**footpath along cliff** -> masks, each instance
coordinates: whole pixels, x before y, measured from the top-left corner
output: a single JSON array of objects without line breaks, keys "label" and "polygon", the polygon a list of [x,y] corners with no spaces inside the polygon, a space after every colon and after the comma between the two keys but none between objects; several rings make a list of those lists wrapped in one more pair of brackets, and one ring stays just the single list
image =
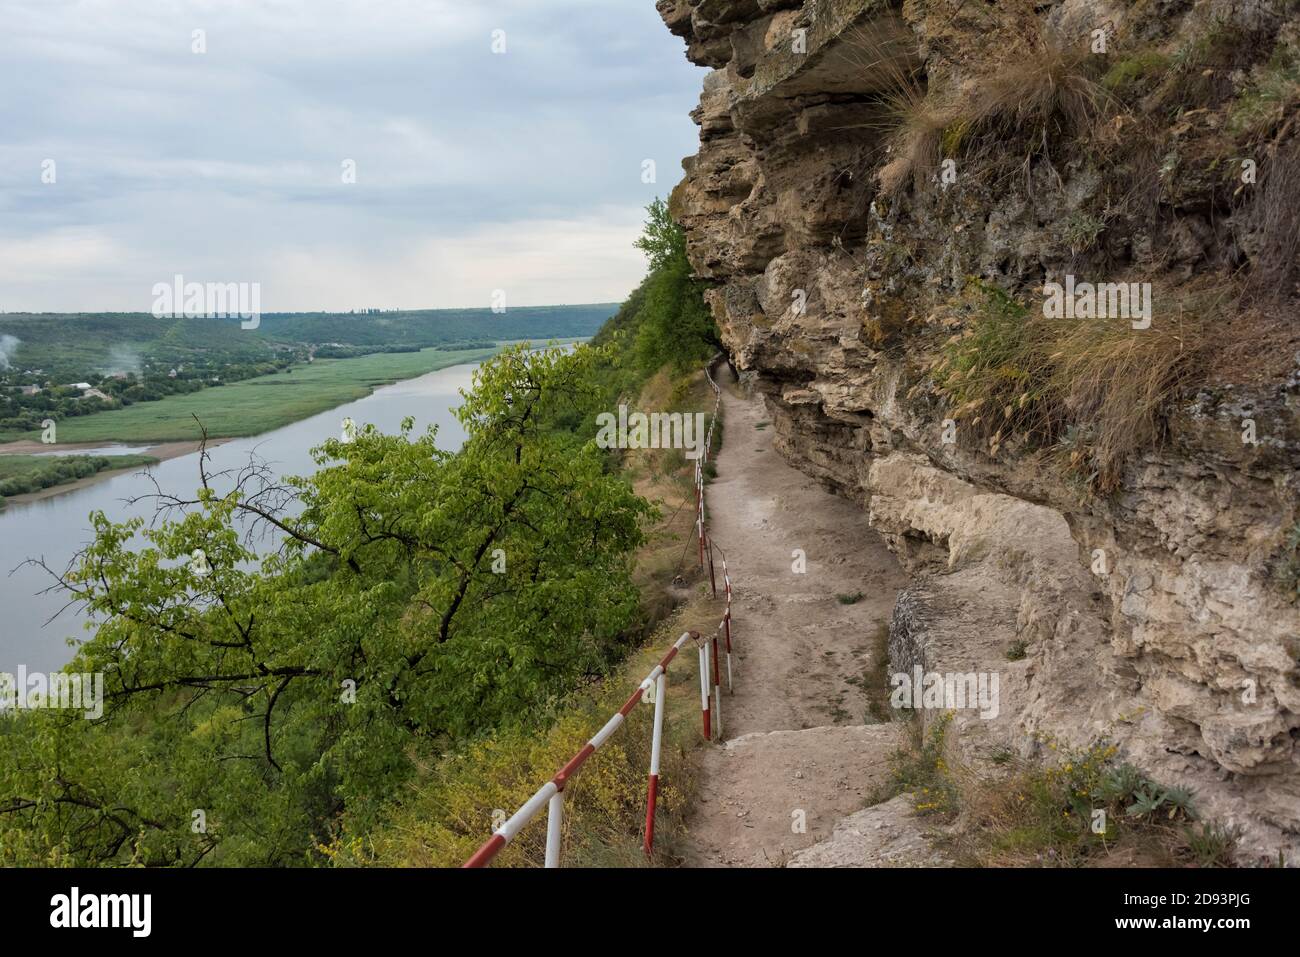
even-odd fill
[{"label": "footpath along cliff", "polygon": [[695,117],[702,141],[669,205],[688,233],[689,251],[743,386],[763,396],[777,454],[860,509],[904,570],[889,626],[889,670],[998,673],[998,717],[958,709],[947,741],[954,760],[976,767],[1007,750],[1029,759],[1103,740],[1153,779],[1192,790],[1199,815],[1238,830],[1237,861],[1263,864],[1300,859],[1300,325],[1296,318],[1300,238],[1300,13],[1284,0],[996,3],[949,0],[659,0],[657,7],[694,62],[710,68]]}]

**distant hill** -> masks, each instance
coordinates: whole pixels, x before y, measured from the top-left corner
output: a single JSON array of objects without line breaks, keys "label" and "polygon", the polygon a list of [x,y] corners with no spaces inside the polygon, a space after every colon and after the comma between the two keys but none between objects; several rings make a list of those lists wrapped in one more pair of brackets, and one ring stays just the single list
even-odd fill
[{"label": "distant hill", "polygon": [[397,347],[418,348],[491,340],[570,338],[591,336],[618,310],[618,303],[511,308],[499,315],[488,309],[415,310],[374,313],[265,313],[257,330],[243,330],[238,319],[159,319],[144,313],[0,313],[0,339],[7,336],[19,341],[4,353],[14,369],[41,369],[55,379],[87,372],[136,371],[144,360],[177,364],[199,356],[235,361],[262,361],[286,350],[334,343],[366,350]]},{"label": "distant hill", "polygon": [[459,341],[484,339],[505,340],[585,337],[593,335],[619,308],[617,303],[511,308],[499,315],[488,309],[422,310],[359,315],[322,313],[270,314],[263,316],[260,332],[270,340],[316,343],[335,342],[350,345],[404,345],[424,347]]}]

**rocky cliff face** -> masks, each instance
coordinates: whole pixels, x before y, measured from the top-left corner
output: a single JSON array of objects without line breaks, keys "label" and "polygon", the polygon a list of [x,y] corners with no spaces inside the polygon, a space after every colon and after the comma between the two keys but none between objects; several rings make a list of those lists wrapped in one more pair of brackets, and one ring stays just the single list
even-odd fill
[{"label": "rocky cliff face", "polygon": [[[1286,2],[1070,1],[1044,4],[842,0],[658,0],[663,19],[708,73],[696,118],[702,142],[671,202],[733,361],[765,395],[781,452],[795,465],[861,505],[915,579],[898,603],[890,635],[894,668],[999,672],[1002,702],[998,719],[957,716],[972,761],[991,743],[1031,751],[1048,737],[1080,746],[1105,737],[1157,779],[1194,788],[1202,813],[1241,827],[1244,860],[1298,859],[1300,837],[1300,614],[1296,605],[1300,439],[1300,343],[1295,320],[1300,171],[1295,125],[1297,16]],[[1035,367],[997,338],[1044,325],[1046,283],[1150,282],[1150,325],[1128,315],[1083,340],[1062,325]]]}]

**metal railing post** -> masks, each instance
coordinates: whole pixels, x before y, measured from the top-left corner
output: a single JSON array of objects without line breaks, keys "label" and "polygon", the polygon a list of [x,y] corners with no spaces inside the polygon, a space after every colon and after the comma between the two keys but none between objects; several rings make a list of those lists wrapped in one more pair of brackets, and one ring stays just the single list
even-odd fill
[{"label": "metal railing post", "polygon": [[560,864],[560,849],[562,833],[564,797],[564,791],[557,791],[550,799],[548,807],[547,837],[545,855],[545,868],[558,868]]},{"label": "metal railing post", "polygon": [[655,707],[653,725],[644,844],[644,850],[647,855],[651,855],[653,851],[654,831],[663,728],[667,680],[666,671],[658,676],[655,683]]},{"label": "metal railing post", "polygon": [[698,648],[699,661],[703,733],[706,740],[712,740],[710,713],[709,668],[708,642],[703,640]]},{"label": "metal railing post", "polygon": [[714,696],[713,710],[716,715],[716,725],[718,737],[720,741],[723,734],[723,726],[721,710],[721,695],[719,673],[718,639],[716,633],[711,640],[712,650],[712,673]]}]

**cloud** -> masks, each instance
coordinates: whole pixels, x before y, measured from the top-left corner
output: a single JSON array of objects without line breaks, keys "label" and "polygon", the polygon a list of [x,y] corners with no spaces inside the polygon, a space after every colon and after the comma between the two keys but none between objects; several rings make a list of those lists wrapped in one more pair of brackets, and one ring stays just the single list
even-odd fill
[{"label": "cloud", "polygon": [[[97,229],[76,227],[68,227],[48,231],[19,240],[0,238],[0,284],[29,284],[35,282],[64,282],[109,270],[121,261],[122,253],[112,238]],[[16,311],[10,306],[0,303],[8,311]]]},{"label": "cloud", "polygon": [[520,223],[482,225],[459,235],[453,243],[432,238],[410,248],[390,248],[384,256],[360,258],[349,248],[323,241],[308,247],[286,246],[269,257],[263,280],[263,301],[310,293],[317,297],[305,306],[353,308],[416,308],[432,301],[451,307],[489,307],[495,290],[504,290],[509,305],[548,305],[590,301],[620,301],[644,273],[644,257],[631,243],[639,231],[642,210],[633,208],[599,210],[583,218],[532,220]]},{"label": "cloud", "polygon": [[[698,95],[699,75],[648,3],[598,0],[389,0],[282,0],[276,3],[132,0],[46,0],[6,6],[6,58],[0,62],[0,124],[7,134],[0,152],[0,250],[19,252],[25,267],[0,261],[7,288],[0,309],[141,309],[151,283],[180,271],[215,279],[261,279],[266,309],[351,308],[361,303],[410,307],[454,306],[482,300],[481,285],[514,287],[510,302],[609,300],[624,297],[643,270],[631,243],[639,230],[640,208],[675,185],[678,159],[694,150],[696,130],[688,115]],[[641,183],[641,162],[655,159],[660,183]],[[57,160],[57,183],[40,182],[41,162]],[[492,30],[506,30],[507,54],[491,53]],[[206,30],[207,53],[190,52],[194,29]],[[356,162],[357,183],[342,183],[343,160]]]}]

